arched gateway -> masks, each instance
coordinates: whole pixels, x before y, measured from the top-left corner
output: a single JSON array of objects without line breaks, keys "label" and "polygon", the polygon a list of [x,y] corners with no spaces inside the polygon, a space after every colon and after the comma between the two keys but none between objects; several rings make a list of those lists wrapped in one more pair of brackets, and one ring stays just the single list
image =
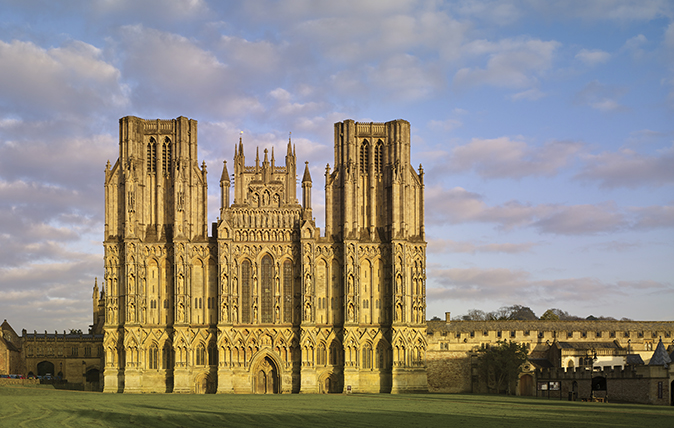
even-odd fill
[{"label": "arched gateway", "polygon": [[275,394],[279,393],[280,387],[279,389],[280,384],[279,371],[273,359],[268,356],[265,356],[255,365],[252,371],[253,381],[253,393],[258,394]]}]

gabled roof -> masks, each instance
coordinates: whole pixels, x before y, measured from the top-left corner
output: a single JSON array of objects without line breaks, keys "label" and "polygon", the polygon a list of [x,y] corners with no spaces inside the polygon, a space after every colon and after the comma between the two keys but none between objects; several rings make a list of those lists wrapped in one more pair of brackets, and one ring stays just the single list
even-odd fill
[{"label": "gabled roof", "polygon": [[661,339],[658,344],[648,365],[656,365],[660,366],[661,365],[667,367],[668,364],[672,362],[672,360],[668,354]]},{"label": "gabled roof", "polygon": [[539,369],[549,368],[553,368],[554,366],[548,359],[544,358],[528,358],[528,361],[535,367]]},{"label": "gabled roof", "polygon": [[644,361],[643,360],[639,354],[630,354],[626,355],[626,364],[629,365],[644,365]]},{"label": "gabled roof", "polygon": [[20,352],[20,349],[19,349],[10,341],[5,340],[4,338],[0,336],[0,342],[4,344],[8,350],[15,352]]}]

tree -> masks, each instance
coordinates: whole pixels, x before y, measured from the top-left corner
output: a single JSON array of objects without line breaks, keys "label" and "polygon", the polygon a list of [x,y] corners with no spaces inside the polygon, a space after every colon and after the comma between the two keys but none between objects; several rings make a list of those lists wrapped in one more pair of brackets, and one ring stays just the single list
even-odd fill
[{"label": "tree", "polygon": [[522,371],[522,365],[527,361],[528,349],[528,344],[520,344],[516,342],[504,340],[497,342],[497,346],[482,346],[479,350],[479,369],[486,380],[488,389],[498,392],[502,391],[503,385],[508,395],[512,393],[512,387]]},{"label": "tree", "polygon": [[525,307],[520,305],[514,305],[510,307],[511,314],[509,319],[514,320],[538,320],[538,318],[535,314],[529,307]]},{"label": "tree", "polygon": [[548,309],[540,318],[540,320],[558,321],[561,318],[552,310],[554,309]]}]

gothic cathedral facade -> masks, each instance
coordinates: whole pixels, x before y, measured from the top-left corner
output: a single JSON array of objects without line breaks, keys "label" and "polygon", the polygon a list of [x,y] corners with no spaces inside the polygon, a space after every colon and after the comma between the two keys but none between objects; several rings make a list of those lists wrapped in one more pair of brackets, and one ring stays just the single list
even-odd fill
[{"label": "gothic cathedral facade", "polygon": [[225,161],[220,180],[220,216],[210,229],[207,219],[207,168],[197,160],[197,121],[182,117],[172,120],[147,120],[128,116],[120,120],[119,160],[112,167],[108,161],[105,173],[105,261],[104,392],[249,393],[410,392],[427,391],[426,367],[424,188],[422,168],[417,173],[410,163],[410,124],[403,120],[380,123],[360,123],[349,120],[335,124],[334,168],[325,167],[325,230],[322,236],[312,216],[312,182],[307,163],[301,182],[301,204],[297,197],[297,160],[294,148],[289,140],[283,166],[277,166],[273,149],[256,155],[253,165],[247,165],[242,140],[235,147],[232,177]]}]

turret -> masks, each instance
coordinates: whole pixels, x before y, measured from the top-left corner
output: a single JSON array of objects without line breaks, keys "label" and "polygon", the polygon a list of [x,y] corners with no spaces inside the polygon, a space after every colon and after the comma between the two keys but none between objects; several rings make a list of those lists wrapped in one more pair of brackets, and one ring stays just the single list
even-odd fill
[{"label": "turret", "polygon": [[312,220],[311,196],[311,192],[312,182],[308,166],[308,160],[305,164],[305,168],[303,177],[302,181],[303,201],[304,214],[305,220]]},{"label": "turret", "polygon": [[229,207],[230,186],[231,184],[227,167],[227,162],[225,159],[223,166],[222,174],[220,179],[221,195],[221,202],[220,217],[223,218],[223,213],[225,209]]}]

